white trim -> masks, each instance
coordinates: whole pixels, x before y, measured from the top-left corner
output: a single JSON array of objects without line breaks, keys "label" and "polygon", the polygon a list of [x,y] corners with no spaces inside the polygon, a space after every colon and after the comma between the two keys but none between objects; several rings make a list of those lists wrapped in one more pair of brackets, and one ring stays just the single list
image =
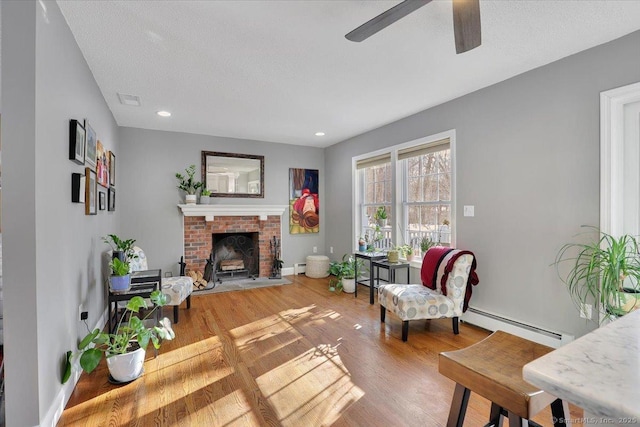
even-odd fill
[{"label": "white trim", "polygon": [[[600,148],[600,231],[616,236],[624,234],[624,188],[623,184],[624,176],[624,145],[625,105],[640,101],[640,82],[600,93],[600,125],[601,129]],[[597,316],[601,319],[606,315],[600,311]]]},{"label": "white trim", "polygon": [[208,205],[180,204],[177,206],[181,209],[183,216],[192,216],[205,217],[205,221],[213,221],[215,216],[259,216],[261,221],[266,221],[268,216],[282,216],[284,212],[288,207],[287,205]]},{"label": "white trim", "polygon": [[[40,426],[55,426],[61,418],[63,411],[71,396],[79,380],[82,370],[79,364],[79,358],[75,356],[72,360],[72,372],[68,382],[62,385],[58,393],[55,397],[44,417],[40,422]],[[98,329],[102,330],[106,324],[107,320],[107,308],[105,308],[102,315],[98,320],[96,324],[92,330]]]},{"label": "white trim", "polygon": [[640,82],[600,93],[601,120],[600,163],[600,230],[613,235],[622,235],[623,217],[623,208],[624,196],[622,187],[624,168],[623,156],[624,134],[624,105],[640,101]]}]

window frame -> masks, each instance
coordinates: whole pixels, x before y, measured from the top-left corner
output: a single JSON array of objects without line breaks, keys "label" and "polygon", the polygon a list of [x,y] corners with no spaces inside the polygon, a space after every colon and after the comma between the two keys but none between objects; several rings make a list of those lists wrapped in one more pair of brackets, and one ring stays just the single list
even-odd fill
[{"label": "window frame", "polygon": [[[444,132],[413,140],[382,149],[352,157],[352,190],[354,195],[352,203],[352,208],[354,213],[352,221],[352,230],[356,232],[352,244],[353,250],[357,250],[357,239],[364,229],[366,218],[363,201],[364,189],[363,171],[357,168],[358,161],[363,161],[370,158],[386,154],[390,156],[392,181],[391,188],[391,216],[397,222],[391,226],[391,243],[398,245],[407,239],[408,206],[414,203],[407,203],[405,179],[408,179],[401,164],[402,160],[398,160],[398,153],[416,146],[431,144],[435,145],[442,144],[442,140],[449,139],[451,170],[451,196],[450,208],[451,212],[450,229],[450,246],[455,248],[457,239],[456,202],[457,195],[456,186],[456,133],[453,129]],[[428,202],[436,204],[444,204],[440,202]],[[403,234],[402,238],[399,234],[400,230]]]}]

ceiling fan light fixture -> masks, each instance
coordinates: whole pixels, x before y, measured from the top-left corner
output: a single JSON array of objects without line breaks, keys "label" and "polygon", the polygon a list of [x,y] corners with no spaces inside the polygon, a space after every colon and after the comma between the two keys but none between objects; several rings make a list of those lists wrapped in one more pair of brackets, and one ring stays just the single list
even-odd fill
[{"label": "ceiling fan light fixture", "polygon": [[167,111],[161,110],[156,112],[157,115],[163,117],[170,117],[171,115],[171,113]]},{"label": "ceiling fan light fixture", "polygon": [[318,132],[317,133],[316,131],[315,136],[325,136],[325,133],[320,131]]}]

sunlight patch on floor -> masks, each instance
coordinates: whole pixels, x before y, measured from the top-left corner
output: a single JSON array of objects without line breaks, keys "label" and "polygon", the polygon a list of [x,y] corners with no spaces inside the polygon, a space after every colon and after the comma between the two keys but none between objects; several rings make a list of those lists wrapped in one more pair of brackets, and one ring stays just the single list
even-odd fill
[{"label": "sunlight patch on floor", "polygon": [[340,359],[337,347],[327,344],[317,346],[298,356],[257,378],[257,382],[263,394],[276,413],[282,425],[289,426],[314,425],[330,425],[337,420],[346,409],[364,395],[363,391],[353,384],[349,372]]}]

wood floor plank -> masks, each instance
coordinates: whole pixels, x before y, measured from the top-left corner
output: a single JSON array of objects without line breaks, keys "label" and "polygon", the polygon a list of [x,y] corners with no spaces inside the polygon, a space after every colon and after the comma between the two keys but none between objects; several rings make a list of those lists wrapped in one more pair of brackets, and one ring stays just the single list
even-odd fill
[{"label": "wood floor plank", "polygon": [[[163,344],[157,357],[147,351],[144,376],[129,384],[119,386],[108,383],[108,372],[104,360],[92,374],[83,374],[62,415],[58,426],[386,426],[395,425],[439,427],[445,425],[455,384],[438,373],[438,353],[468,347],[488,336],[490,332],[462,323],[459,335],[453,335],[450,319],[410,322],[408,343],[400,341],[402,322],[390,313],[383,325],[379,318],[379,306],[368,304],[368,289],[361,286],[358,299],[351,294],[336,294],[328,291],[328,280],[291,276],[293,284],[233,292],[193,296],[191,309],[180,308],[180,322],[174,326],[177,339]],[[471,393],[465,426],[485,425],[491,403]],[[544,426],[551,425],[551,412],[546,410],[533,419]],[[582,412],[573,407],[572,418],[580,417]],[[171,318],[170,310],[163,313]]]}]

